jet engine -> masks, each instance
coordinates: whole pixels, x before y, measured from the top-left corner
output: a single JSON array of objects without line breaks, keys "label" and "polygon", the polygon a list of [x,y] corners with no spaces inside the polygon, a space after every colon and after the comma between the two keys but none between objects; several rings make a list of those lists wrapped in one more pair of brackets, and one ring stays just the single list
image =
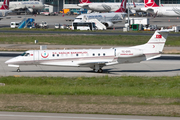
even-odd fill
[{"label": "jet engine", "polygon": [[107,23],[103,23],[106,27],[107,28],[112,28],[113,27],[113,23],[111,22],[105,22]]}]

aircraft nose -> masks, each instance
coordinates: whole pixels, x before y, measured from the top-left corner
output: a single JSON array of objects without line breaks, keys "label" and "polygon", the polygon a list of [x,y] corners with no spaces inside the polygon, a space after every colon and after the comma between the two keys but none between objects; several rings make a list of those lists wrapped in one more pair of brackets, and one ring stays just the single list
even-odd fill
[{"label": "aircraft nose", "polygon": [[10,59],[6,61],[5,60],[5,64],[13,64],[15,62],[16,58],[11,58],[13,59]]},{"label": "aircraft nose", "polygon": [[85,5],[83,4],[77,4],[77,6],[82,7]]},{"label": "aircraft nose", "polygon": [[5,64],[9,64],[11,61],[12,60],[9,60],[5,61]]}]

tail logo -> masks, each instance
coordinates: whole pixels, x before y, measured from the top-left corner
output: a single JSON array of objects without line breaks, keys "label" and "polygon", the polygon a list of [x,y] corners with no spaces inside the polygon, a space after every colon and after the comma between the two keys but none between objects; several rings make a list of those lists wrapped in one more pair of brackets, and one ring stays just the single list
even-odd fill
[{"label": "tail logo", "polygon": [[102,4],[102,6],[105,10],[110,11],[111,9],[111,7],[105,4]]},{"label": "tail logo", "polygon": [[41,55],[43,58],[47,58],[49,55],[50,54],[46,54],[45,50],[43,54],[42,52]]},{"label": "tail logo", "polygon": [[154,0],[144,0],[144,3],[145,7],[153,7],[156,3],[155,4]]},{"label": "tail logo", "polygon": [[1,8],[1,9],[5,9],[5,10],[9,9],[9,0],[5,0],[3,3],[2,7]]},{"label": "tail logo", "polygon": [[122,1],[121,5],[122,3],[121,8],[121,12],[125,12],[126,8],[126,1],[128,0],[126,0]]},{"label": "tail logo", "polygon": [[162,35],[156,35],[156,38],[162,38]]},{"label": "tail logo", "polygon": [[89,0],[81,0],[81,3],[89,3]]}]

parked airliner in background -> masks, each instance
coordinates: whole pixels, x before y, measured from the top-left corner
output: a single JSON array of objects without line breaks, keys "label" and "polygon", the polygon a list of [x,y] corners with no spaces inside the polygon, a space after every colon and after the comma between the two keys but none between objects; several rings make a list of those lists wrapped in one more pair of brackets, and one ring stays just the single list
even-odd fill
[{"label": "parked airliner in background", "polygon": [[141,11],[147,12],[153,14],[160,16],[180,16],[180,7],[161,7],[157,5],[154,1],[155,0],[144,0],[144,6],[146,7],[141,8]]},{"label": "parked airliner in background", "polygon": [[150,60],[161,56],[168,34],[170,30],[157,30],[146,44],[130,47],[119,47],[108,49],[83,49],[63,50],[30,50],[25,52],[21,55],[6,61],[5,63],[9,65],[8,66],[13,67],[17,67],[17,70],[19,73],[20,69],[20,65],[43,65],[58,66],[79,67],[88,67],[92,68],[95,72],[103,72],[102,68],[105,66],[127,63],[136,63],[147,60]]},{"label": "parked airliner in background", "polygon": [[4,16],[7,16],[8,12],[9,13],[13,11],[9,10],[9,0],[4,0],[4,1],[0,9],[0,20],[7,17]]},{"label": "parked airliner in background", "polygon": [[[45,7],[43,3],[38,1],[24,1],[20,2],[10,2],[9,7],[10,11],[11,9],[12,11],[17,13],[18,14],[24,13],[25,11],[26,10],[27,10],[32,13],[34,11],[41,10]],[[0,6],[2,3],[1,1]]]},{"label": "parked airliner in background", "polygon": [[80,15],[75,18],[74,22],[86,22],[86,20],[95,19],[96,19],[102,23],[107,27],[105,28],[111,28],[115,22],[116,23],[122,21],[126,15],[125,10],[126,12],[126,4],[127,0],[122,0],[122,1],[121,5],[119,9],[113,13],[98,13],[84,14]]},{"label": "parked airliner in background", "polygon": [[[98,12],[113,12],[117,11],[120,7],[121,4],[117,3],[118,2],[114,3],[106,3],[102,2],[98,3],[100,2],[93,3],[88,0],[81,0],[80,4],[78,4],[78,6],[86,9]],[[137,8],[139,11],[139,8],[144,7],[144,3],[134,3],[133,5],[133,3],[129,3],[129,7],[132,8],[134,8],[134,4],[135,4],[136,8],[135,9]],[[128,6],[128,3],[125,5]]]}]

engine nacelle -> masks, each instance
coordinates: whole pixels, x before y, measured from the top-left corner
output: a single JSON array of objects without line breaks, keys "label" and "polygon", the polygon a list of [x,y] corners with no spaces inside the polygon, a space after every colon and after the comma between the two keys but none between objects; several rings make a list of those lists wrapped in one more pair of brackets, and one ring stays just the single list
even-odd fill
[{"label": "engine nacelle", "polygon": [[116,51],[116,56],[119,58],[126,58],[135,57],[142,56],[143,55],[143,51],[139,49],[127,48],[117,48]]},{"label": "engine nacelle", "polygon": [[103,23],[106,27],[107,28],[112,28],[113,27],[113,23],[111,22],[105,22],[107,23]]}]

